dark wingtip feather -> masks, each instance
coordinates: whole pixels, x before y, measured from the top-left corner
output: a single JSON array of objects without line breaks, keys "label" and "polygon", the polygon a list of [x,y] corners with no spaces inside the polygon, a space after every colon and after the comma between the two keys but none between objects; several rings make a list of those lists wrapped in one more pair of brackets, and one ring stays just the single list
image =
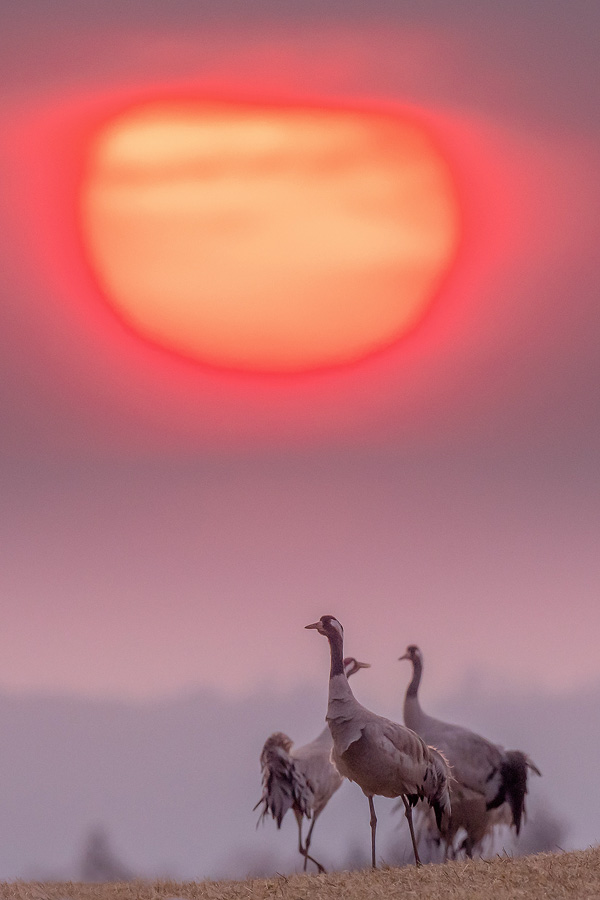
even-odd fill
[{"label": "dark wingtip feather", "polygon": [[528,759],[526,755],[520,751],[507,751],[501,767],[503,786],[506,798],[510,806],[517,835],[520,833],[521,823],[525,807],[525,796],[527,792],[527,781]]}]

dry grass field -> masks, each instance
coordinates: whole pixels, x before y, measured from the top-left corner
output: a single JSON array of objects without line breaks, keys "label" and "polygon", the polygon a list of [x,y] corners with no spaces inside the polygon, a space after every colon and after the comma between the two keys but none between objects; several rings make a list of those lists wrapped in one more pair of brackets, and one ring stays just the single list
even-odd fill
[{"label": "dry grass field", "polygon": [[294,875],[242,881],[200,882],[137,882],[108,884],[47,883],[17,882],[0,884],[0,900],[130,900],[165,900],[175,898],[190,900],[335,900],[383,900],[390,897],[399,900],[527,900],[600,900],[600,847],[584,851],[542,854],[519,858],[500,857],[487,861],[481,860],[424,866],[420,869],[410,866],[318,875]]}]

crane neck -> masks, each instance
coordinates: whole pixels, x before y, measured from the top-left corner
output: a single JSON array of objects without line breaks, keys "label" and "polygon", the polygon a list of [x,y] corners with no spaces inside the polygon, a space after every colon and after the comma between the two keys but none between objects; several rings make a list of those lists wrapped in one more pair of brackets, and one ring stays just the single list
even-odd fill
[{"label": "crane neck", "polygon": [[346,676],[343,661],[343,636],[337,633],[327,635],[329,641],[331,657],[330,678],[340,675]]},{"label": "crane neck", "polygon": [[423,713],[421,709],[418,697],[418,689],[420,684],[422,673],[422,663],[420,659],[413,660],[413,677],[406,691],[403,708],[404,720],[407,727],[419,733],[423,718]]},{"label": "crane neck", "polygon": [[[347,736],[346,724],[351,720],[356,702],[343,666],[343,635],[336,631],[328,633],[331,657],[331,664],[328,691],[328,701],[326,719],[334,745],[341,754],[347,747],[344,743]],[[343,745],[343,749],[339,748]]]},{"label": "crane neck", "polygon": [[413,669],[413,676],[411,681],[407,688],[406,695],[407,698],[417,698],[422,675],[422,661],[420,658],[412,659]]}]

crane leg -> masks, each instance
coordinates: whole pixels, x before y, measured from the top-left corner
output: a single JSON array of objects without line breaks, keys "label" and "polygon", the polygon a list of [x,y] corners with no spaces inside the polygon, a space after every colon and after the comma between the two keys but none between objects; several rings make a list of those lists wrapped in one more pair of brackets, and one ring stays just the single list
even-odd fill
[{"label": "crane leg", "polygon": [[316,822],[316,818],[313,813],[313,818],[310,825],[305,841],[305,850],[308,852],[311,843],[312,833],[314,826]]},{"label": "crane leg", "polygon": [[299,844],[298,846],[299,852],[304,858],[303,872],[307,870],[307,864],[309,860],[314,863],[317,868],[319,874],[326,872],[325,868],[313,857],[309,855],[308,850],[315,820],[313,819],[307,835],[306,844],[304,845],[302,841],[302,816],[297,816],[299,836]]},{"label": "crane leg", "polygon": [[376,869],[376,833],[377,819],[372,796],[368,796],[370,812],[371,812],[370,824],[371,828],[371,838],[372,860],[372,867]]},{"label": "crane leg", "polygon": [[305,851],[305,860],[309,860],[314,863],[318,870],[318,874],[322,874],[326,873],[326,869],[312,856]]},{"label": "crane leg", "polygon": [[298,849],[300,854],[304,856],[304,871],[306,871],[307,862],[303,843],[302,838],[302,829],[303,817],[298,812],[297,814],[295,810],[298,827]]},{"label": "crane leg", "polygon": [[415,864],[418,866],[422,865],[419,856],[415,836],[412,817],[412,809],[409,802],[403,794],[402,797],[405,808],[405,814],[408,822],[415,858]]},{"label": "crane leg", "polygon": [[474,845],[472,839],[467,835],[464,840],[462,845],[462,849],[464,850],[466,857],[473,859],[473,849]]},{"label": "crane leg", "polygon": [[313,830],[316,823],[317,816],[313,814],[313,818],[306,837],[305,844],[305,861],[309,859],[317,866],[318,872],[320,874],[326,872],[325,868],[313,857],[308,855],[308,851],[310,846],[312,835]]}]

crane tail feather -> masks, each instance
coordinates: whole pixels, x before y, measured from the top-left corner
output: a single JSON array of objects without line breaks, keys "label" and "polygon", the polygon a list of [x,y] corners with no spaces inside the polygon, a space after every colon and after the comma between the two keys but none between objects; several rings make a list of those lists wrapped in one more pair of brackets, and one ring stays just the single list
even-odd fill
[{"label": "crane tail feather", "polygon": [[311,812],[314,801],[314,793],[309,782],[298,768],[289,752],[293,742],[283,733],[278,732],[271,735],[264,744],[260,759],[262,776],[263,794],[253,809],[255,810],[262,804],[257,826],[269,813],[276,822],[279,829],[285,815],[290,808],[295,808],[299,813],[307,818],[311,818]]},{"label": "crane tail feather", "polygon": [[536,767],[532,765],[526,754],[520,751],[507,751],[505,760],[501,765],[502,788],[511,810],[513,821],[517,835],[520,833],[521,825],[525,810],[525,797],[528,791],[527,784],[528,768],[539,772]]},{"label": "crane tail feather", "polygon": [[451,807],[449,787],[452,777],[447,760],[441,752],[432,747],[428,748],[431,758],[431,778],[428,782],[431,786],[426,797],[434,812],[438,831],[443,835],[447,834],[451,813]]}]

